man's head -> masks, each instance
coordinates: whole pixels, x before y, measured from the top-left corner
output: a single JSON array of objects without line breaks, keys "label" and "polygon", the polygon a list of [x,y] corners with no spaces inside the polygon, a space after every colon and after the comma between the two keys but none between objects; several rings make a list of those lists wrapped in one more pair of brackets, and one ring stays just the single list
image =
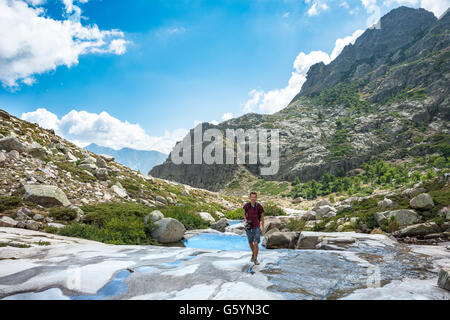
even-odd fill
[{"label": "man's head", "polygon": [[251,203],[255,203],[257,199],[257,193],[254,191],[250,192],[250,195],[249,195]]}]

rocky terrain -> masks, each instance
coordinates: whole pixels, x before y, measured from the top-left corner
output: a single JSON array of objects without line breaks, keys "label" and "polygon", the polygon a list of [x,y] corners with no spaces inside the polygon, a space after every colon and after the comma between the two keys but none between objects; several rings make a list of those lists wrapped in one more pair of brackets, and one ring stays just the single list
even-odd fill
[{"label": "rocky terrain", "polygon": [[[55,232],[67,225],[74,224],[83,228],[87,223],[102,226],[113,216],[113,209],[121,218],[126,212],[133,221],[136,217],[149,215],[156,209],[163,211],[176,208],[183,208],[185,214],[197,223],[205,223],[200,214],[207,215],[214,220],[210,214],[202,212],[208,211],[217,219],[222,215],[219,211],[225,211],[235,207],[235,200],[210,191],[194,188],[177,183],[154,178],[130,169],[118,163],[110,155],[98,155],[78,147],[68,141],[57,136],[53,131],[44,129],[36,125],[19,119],[0,109],[0,226],[25,228],[32,230],[45,230]],[[169,225],[178,220],[167,217],[164,221]],[[176,242],[182,238],[185,226],[181,224],[183,231],[177,235]],[[146,225],[157,220],[147,218]],[[122,227],[128,223],[117,221]],[[139,228],[146,228],[139,220]],[[78,236],[89,237],[85,233]],[[103,217],[99,223],[99,214]]]},{"label": "rocky terrain", "polygon": [[381,19],[381,29],[367,29],[356,41],[354,45],[348,45],[336,59],[328,65],[321,63],[312,66],[308,73],[307,80],[298,96],[285,108],[275,114],[265,115],[252,113],[214,125],[203,123],[203,129],[218,128],[223,132],[227,129],[249,128],[280,129],[280,171],[272,176],[260,176],[260,165],[218,165],[214,164],[174,165],[168,157],[165,163],[152,169],[151,175],[215,191],[222,190],[231,184],[237,184],[250,175],[273,181],[292,181],[298,177],[303,182],[321,178],[324,173],[335,175],[346,173],[373,159],[398,160],[433,154],[448,155],[448,147],[450,140],[448,124],[449,117],[450,59],[450,13],[448,12],[438,20],[427,10],[401,7],[393,10]]}]

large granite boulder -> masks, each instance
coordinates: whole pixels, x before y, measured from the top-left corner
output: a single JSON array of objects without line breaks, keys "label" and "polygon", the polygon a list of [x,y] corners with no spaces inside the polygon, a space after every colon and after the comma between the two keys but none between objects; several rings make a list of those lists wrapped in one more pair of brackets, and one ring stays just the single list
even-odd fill
[{"label": "large granite boulder", "polygon": [[434,222],[427,222],[429,223],[424,223],[411,225],[404,228],[395,233],[396,236],[403,237],[410,236],[408,237],[420,236],[424,236],[430,234],[439,233],[440,229],[438,225]]},{"label": "large granite boulder", "polygon": [[10,136],[0,139],[0,150],[5,149],[3,150],[10,151],[15,150],[19,152],[26,152],[27,150],[26,146],[21,142],[19,140],[16,136]]},{"label": "large granite boulder", "polygon": [[279,229],[280,229],[281,225],[281,221],[280,219],[276,217],[272,217],[268,216],[269,217],[265,217],[264,226],[264,234],[265,234],[272,229],[276,228]]},{"label": "large granite boulder", "polygon": [[203,220],[210,223],[214,223],[215,221],[215,220],[210,213],[206,212],[196,212],[198,213],[194,213],[198,216]]},{"label": "large granite boulder", "polygon": [[434,207],[434,203],[432,197],[427,193],[423,193],[416,196],[410,200],[410,206],[415,209],[422,210],[429,210],[433,208]]},{"label": "large granite boulder", "polygon": [[183,224],[177,220],[172,218],[164,218],[155,222],[155,226],[151,232],[151,237],[161,243],[171,243],[180,241],[183,237],[186,230]]},{"label": "large granite boulder", "polygon": [[16,226],[18,222],[15,220],[7,216],[2,216],[0,219],[0,227],[16,227]]},{"label": "large granite boulder", "polygon": [[33,142],[28,148],[27,150],[28,154],[32,156],[33,157],[42,159],[46,157],[47,155],[47,151],[43,146],[36,142]]},{"label": "large granite boulder", "polygon": [[336,215],[336,209],[333,207],[329,205],[325,205],[317,207],[313,210],[316,212],[316,218],[319,219],[327,218],[332,217]]},{"label": "large granite boulder", "polygon": [[211,223],[210,227],[213,229],[217,230],[221,232],[225,232],[226,228],[229,224],[227,219],[226,218],[222,218],[216,222],[212,223]]},{"label": "large granite boulder", "polygon": [[409,225],[414,224],[420,221],[420,217],[414,210],[404,209],[401,209],[397,210],[389,211],[385,213],[384,214],[384,215],[388,221],[392,216],[396,219],[400,226],[405,226]]},{"label": "large granite boulder", "polygon": [[65,194],[59,187],[51,185],[24,185],[25,192],[24,196],[24,200],[33,202],[46,207],[53,206],[69,206],[70,203]]},{"label": "large granite boulder", "polygon": [[266,235],[265,234],[262,245],[266,247],[268,249],[276,249],[283,248],[294,249],[299,235],[299,232],[273,232]]},{"label": "large granite boulder", "polygon": [[158,221],[164,218],[164,214],[160,211],[159,210],[155,210],[151,212],[151,213],[144,217],[144,223],[147,224],[149,220],[149,219],[154,222]]}]

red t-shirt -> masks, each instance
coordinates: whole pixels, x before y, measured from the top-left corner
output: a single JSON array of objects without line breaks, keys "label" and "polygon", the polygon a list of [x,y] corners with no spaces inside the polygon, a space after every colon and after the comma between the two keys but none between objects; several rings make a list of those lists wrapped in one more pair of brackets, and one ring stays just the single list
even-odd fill
[{"label": "red t-shirt", "polygon": [[264,212],[264,210],[261,204],[257,205],[256,206],[256,202],[254,207],[250,204],[252,203],[246,203],[243,208],[245,213],[245,210],[248,205],[249,207],[247,213],[247,219],[248,221],[252,221],[252,229],[256,228],[260,228],[260,222],[258,218],[258,206],[259,208],[261,216]]}]

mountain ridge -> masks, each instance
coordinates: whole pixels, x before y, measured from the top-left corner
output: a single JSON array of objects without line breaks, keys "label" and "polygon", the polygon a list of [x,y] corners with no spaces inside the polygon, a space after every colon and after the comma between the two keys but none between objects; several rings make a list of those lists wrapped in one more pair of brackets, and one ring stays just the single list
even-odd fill
[{"label": "mountain ridge", "polygon": [[[392,11],[381,19],[381,26],[394,26],[395,17],[402,16],[399,30],[367,29],[353,46],[347,46],[335,61],[326,66],[320,63],[312,66],[308,72],[308,78],[300,92],[287,107],[276,113],[269,115],[251,113],[215,125],[204,123],[202,129],[217,128],[223,132],[228,128],[280,129],[280,170],[275,176],[263,177],[258,173],[262,165],[220,165],[212,164],[176,165],[172,163],[170,157],[161,165],[155,167],[150,171],[151,175],[217,191],[234,181],[238,181],[244,172],[267,180],[282,181],[292,181],[299,176],[302,181],[318,179],[326,172],[330,174],[344,174],[375,157],[387,160],[421,156],[427,154],[446,152],[450,140],[447,122],[450,118],[450,25],[448,12],[439,19],[426,10],[401,7]],[[385,38],[379,43],[372,43],[382,34],[391,32],[388,42],[396,42],[390,50],[381,50],[386,47]],[[374,52],[366,51],[365,46],[375,47]],[[365,57],[352,64],[354,56]],[[409,31],[410,20],[417,25]],[[327,86],[319,86],[322,77]],[[399,35],[407,38],[398,40]]]},{"label": "mountain ridge", "polygon": [[168,155],[155,150],[139,150],[125,147],[118,150],[115,150],[111,148],[98,145],[92,142],[91,144],[83,148],[97,154],[106,154],[114,157],[116,161],[134,170],[138,170],[142,173],[146,173],[150,171],[153,167],[159,164],[163,163],[167,156]]}]

